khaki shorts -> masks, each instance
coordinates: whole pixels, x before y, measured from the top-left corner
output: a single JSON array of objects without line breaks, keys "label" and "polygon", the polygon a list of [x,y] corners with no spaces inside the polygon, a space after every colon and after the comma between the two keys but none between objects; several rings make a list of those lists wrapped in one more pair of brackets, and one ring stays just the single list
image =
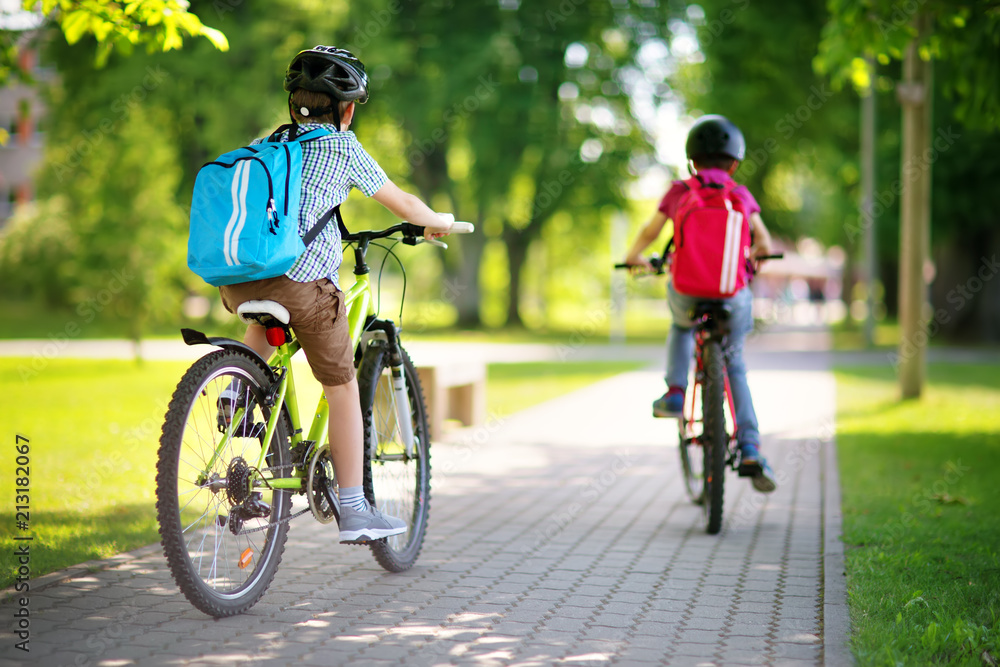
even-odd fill
[{"label": "khaki shorts", "polygon": [[316,379],[324,385],[336,386],[348,383],[354,378],[354,355],[351,343],[343,295],[328,278],[305,283],[296,282],[284,276],[268,279],[220,287],[223,304],[228,311],[235,314],[239,305],[249,300],[273,300],[283,305],[290,313],[290,325],[303,349]]}]

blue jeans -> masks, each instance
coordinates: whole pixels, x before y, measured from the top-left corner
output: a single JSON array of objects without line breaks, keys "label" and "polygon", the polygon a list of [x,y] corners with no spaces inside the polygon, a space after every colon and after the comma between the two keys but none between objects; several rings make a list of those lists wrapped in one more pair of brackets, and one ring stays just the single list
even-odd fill
[{"label": "blue jeans", "polygon": [[[734,407],[737,427],[737,438],[740,444],[759,444],[760,438],[757,419],[746,377],[746,367],[743,358],[743,347],[746,336],[753,329],[752,308],[752,294],[749,287],[745,287],[732,297],[724,300],[732,306],[731,327],[724,352]],[[665,379],[668,386],[687,387],[690,366],[694,351],[693,323],[689,318],[689,311],[700,299],[675,292],[672,283],[668,288],[668,302],[673,320],[667,344],[667,370]]]}]

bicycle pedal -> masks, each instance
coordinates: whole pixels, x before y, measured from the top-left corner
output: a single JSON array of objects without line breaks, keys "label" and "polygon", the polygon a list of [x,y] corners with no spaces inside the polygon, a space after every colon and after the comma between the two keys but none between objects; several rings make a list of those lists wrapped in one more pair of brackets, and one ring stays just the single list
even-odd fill
[{"label": "bicycle pedal", "polygon": [[741,462],[737,470],[739,477],[757,477],[763,473],[762,467],[758,461],[750,461],[748,462]]},{"label": "bicycle pedal", "polygon": [[340,544],[359,546],[368,546],[372,540],[365,538],[360,538],[356,540],[346,541],[341,541]]}]

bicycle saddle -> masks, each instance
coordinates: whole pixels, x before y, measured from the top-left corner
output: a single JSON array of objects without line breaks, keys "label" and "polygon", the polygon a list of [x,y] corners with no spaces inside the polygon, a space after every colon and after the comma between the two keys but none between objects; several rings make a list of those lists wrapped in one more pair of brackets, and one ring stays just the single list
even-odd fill
[{"label": "bicycle saddle", "polygon": [[287,309],[279,303],[271,300],[252,300],[240,304],[237,309],[237,314],[242,321],[247,324],[258,324],[267,328],[274,327],[283,327],[289,325],[290,315]]},{"label": "bicycle saddle", "polygon": [[720,324],[724,324],[728,322],[732,313],[732,308],[731,304],[721,301],[700,301],[689,312],[691,320],[697,322],[701,320],[706,316]]}]

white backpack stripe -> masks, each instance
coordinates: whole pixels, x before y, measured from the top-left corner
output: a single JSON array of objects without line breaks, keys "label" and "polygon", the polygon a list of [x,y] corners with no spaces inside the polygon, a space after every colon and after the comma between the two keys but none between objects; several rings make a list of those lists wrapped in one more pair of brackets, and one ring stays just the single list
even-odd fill
[{"label": "white backpack stripe", "polygon": [[240,264],[238,257],[238,247],[240,235],[247,220],[248,206],[248,194],[251,163],[249,160],[244,163],[244,169],[241,175],[240,193],[241,206],[242,210],[235,230],[232,236],[231,254],[234,264]]},{"label": "white backpack stripe", "polygon": [[237,166],[232,182],[231,190],[232,206],[232,212],[224,232],[223,245],[223,250],[226,263],[230,266],[234,265],[234,258],[232,257],[230,247],[232,234],[239,218],[241,207],[239,192],[241,181],[241,170],[246,166],[245,162]]},{"label": "white backpack stripe", "polygon": [[726,294],[735,292],[740,263],[744,260],[741,252],[742,245],[743,213],[734,210],[730,213],[731,241],[731,246],[729,254],[728,277]]},{"label": "white backpack stripe", "polygon": [[725,204],[728,212],[726,224],[726,231],[723,249],[724,251],[720,275],[719,292],[725,294],[730,292],[735,282],[735,272],[730,268],[733,264],[734,246],[734,236],[738,244],[737,228],[734,222],[734,214],[738,212],[733,211],[730,200],[726,199]]}]

